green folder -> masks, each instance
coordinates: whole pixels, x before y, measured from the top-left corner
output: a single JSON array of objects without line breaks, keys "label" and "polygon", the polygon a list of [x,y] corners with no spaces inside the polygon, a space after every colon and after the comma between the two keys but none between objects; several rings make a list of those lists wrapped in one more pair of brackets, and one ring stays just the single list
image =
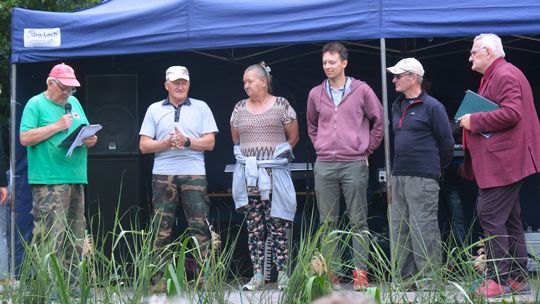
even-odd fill
[{"label": "green folder", "polygon": [[497,104],[469,90],[467,90],[459,108],[454,117],[456,121],[464,115],[473,113],[482,112],[487,112],[500,108]]}]

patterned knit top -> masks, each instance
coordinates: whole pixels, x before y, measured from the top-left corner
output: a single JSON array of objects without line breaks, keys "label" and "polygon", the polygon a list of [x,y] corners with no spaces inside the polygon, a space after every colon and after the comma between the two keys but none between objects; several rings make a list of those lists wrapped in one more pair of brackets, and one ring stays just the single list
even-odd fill
[{"label": "patterned knit top", "polygon": [[253,114],[247,109],[247,99],[241,100],[236,104],[231,116],[230,122],[231,126],[237,128],[239,133],[239,142],[241,151],[244,156],[255,156],[259,160],[266,160],[271,159],[276,146],[286,141],[286,136],[284,126],[296,120],[296,112],[285,98],[281,97],[276,97],[276,101],[272,107],[263,113]]}]

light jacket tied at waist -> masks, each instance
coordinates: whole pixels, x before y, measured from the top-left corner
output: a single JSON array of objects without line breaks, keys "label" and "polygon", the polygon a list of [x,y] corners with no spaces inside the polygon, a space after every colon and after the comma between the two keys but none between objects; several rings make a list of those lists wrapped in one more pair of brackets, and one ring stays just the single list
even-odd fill
[{"label": "light jacket tied at waist", "polygon": [[[233,199],[237,210],[248,205],[248,186],[257,186],[262,200],[270,200],[270,190],[272,189],[271,212],[271,217],[282,218],[291,221],[294,219],[297,204],[296,199],[296,194],[292,180],[289,160],[289,156],[293,157],[292,148],[289,143],[285,142],[276,146],[272,159],[268,160],[257,160],[256,157],[247,157],[243,155],[238,145],[234,145],[234,154],[237,162],[234,169],[232,191]],[[266,168],[272,169],[272,180],[271,180]]]}]

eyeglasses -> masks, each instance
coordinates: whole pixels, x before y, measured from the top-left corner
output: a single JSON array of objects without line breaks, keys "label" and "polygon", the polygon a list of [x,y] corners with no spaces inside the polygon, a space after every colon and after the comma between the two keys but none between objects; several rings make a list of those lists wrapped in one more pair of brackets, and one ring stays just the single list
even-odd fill
[{"label": "eyeglasses", "polygon": [[76,89],[74,88],[72,88],[70,89],[62,85],[56,78],[52,78],[53,81],[63,93],[68,93],[66,94],[72,95],[76,93]]},{"label": "eyeglasses", "polygon": [[487,49],[486,47],[481,47],[474,50],[471,50],[470,53],[471,56],[475,56],[479,51]]},{"label": "eyeglasses", "polygon": [[405,76],[410,76],[414,74],[407,72],[403,72],[405,73],[398,74],[394,74],[393,77],[398,80]]}]

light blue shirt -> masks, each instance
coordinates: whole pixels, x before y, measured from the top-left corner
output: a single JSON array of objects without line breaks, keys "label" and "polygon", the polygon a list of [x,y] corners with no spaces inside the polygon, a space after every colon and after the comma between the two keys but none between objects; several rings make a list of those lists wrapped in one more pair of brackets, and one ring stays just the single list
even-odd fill
[{"label": "light blue shirt", "polygon": [[330,86],[330,82],[331,81],[327,80],[327,89],[330,96],[336,107],[340,104],[343,99],[343,98],[346,93],[350,88],[351,84],[349,77],[346,77],[346,81],[343,87],[339,89],[334,89]]},{"label": "light blue shirt", "polygon": [[[173,132],[176,126],[186,136],[190,138],[198,138],[207,133],[217,133],[218,129],[213,115],[207,104],[203,101],[192,98],[190,98],[179,108],[180,112],[178,122],[175,122],[175,116],[176,108],[167,99],[154,103],[149,106],[144,118],[139,134],[151,137],[156,140],[162,140],[168,137]],[[164,175],[206,175],[203,151],[196,151],[189,148],[171,149],[161,152],[155,153],[153,170],[153,174]]]}]

